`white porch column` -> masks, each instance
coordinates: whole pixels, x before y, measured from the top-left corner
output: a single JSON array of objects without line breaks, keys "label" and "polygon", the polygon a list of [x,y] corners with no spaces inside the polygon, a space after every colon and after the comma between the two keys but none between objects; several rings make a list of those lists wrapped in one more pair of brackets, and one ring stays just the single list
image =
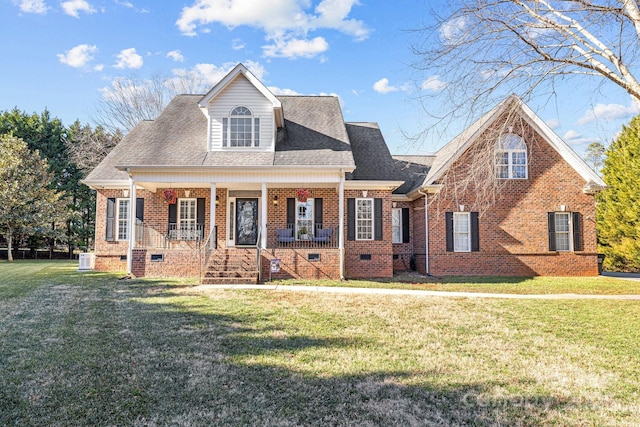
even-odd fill
[{"label": "white porch column", "polygon": [[129,179],[130,184],[129,193],[129,206],[128,229],[128,235],[129,239],[128,243],[127,262],[127,274],[130,275],[132,274],[133,250],[135,245],[136,239],[135,233],[136,231],[136,221],[137,215],[136,210],[137,206],[136,199],[136,186],[134,181],[131,176]]},{"label": "white porch column", "polygon": [[344,280],[344,273],[345,265],[344,258],[345,254],[344,245],[344,237],[345,233],[344,222],[344,172],[342,169],[341,172],[338,194],[339,192],[339,228],[340,232],[338,233],[340,258],[340,278]]},{"label": "white porch column", "polygon": [[425,202],[425,270],[427,275],[431,274],[430,273],[429,258],[429,225],[428,212],[429,214],[428,205],[428,193],[424,192]]},{"label": "white porch column", "polygon": [[267,229],[267,207],[268,205],[267,186],[266,182],[262,182],[262,192],[261,215],[261,239],[260,246],[262,249],[266,249],[267,245],[268,230]]},{"label": "white porch column", "polygon": [[215,228],[216,224],[216,202],[217,190],[216,183],[211,183],[210,194],[210,225],[209,236],[211,239],[209,242],[209,248],[215,248],[217,242],[213,241],[218,238],[214,233]]}]

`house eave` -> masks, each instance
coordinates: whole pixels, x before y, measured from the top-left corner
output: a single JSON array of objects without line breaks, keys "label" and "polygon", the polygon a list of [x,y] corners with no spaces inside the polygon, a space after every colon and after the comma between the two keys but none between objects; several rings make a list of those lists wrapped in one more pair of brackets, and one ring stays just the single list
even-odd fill
[{"label": "house eave", "polygon": [[404,184],[404,181],[385,181],[363,180],[346,180],[344,186],[344,188],[348,190],[394,190]]},{"label": "house eave", "polygon": [[127,180],[81,180],[80,182],[85,185],[94,190],[107,189],[128,189],[130,186],[130,182]]},{"label": "house eave", "polygon": [[197,165],[185,166],[159,165],[119,165],[115,166],[116,169],[122,171],[132,174],[141,172],[152,173],[162,172],[179,173],[185,173],[212,172],[217,170],[221,171],[254,170],[269,171],[267,170],[290,171],[314,169],[315,170],[334,170],[338,172],[353,172],[356,166],[350,165],[272,165],[248,165],[244,166],[230,165],[208,166]]}]

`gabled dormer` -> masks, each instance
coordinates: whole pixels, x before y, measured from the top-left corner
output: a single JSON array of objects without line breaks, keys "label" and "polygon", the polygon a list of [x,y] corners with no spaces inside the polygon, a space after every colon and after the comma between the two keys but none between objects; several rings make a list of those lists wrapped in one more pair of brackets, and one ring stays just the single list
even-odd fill
[{"label": "gabled dormer", "polygon": [[208,119],[208,151],[274,151],[277,129],[282,127],[284,122],[281,102],[242,64],[239,64],[230,72],[201,99],[198,104],[202,111]]}]

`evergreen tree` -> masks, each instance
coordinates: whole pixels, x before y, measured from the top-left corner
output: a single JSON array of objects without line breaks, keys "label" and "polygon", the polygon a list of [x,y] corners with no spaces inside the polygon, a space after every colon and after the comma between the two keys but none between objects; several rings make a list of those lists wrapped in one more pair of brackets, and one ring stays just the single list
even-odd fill
[{"label": "evergreen tree", "polygon": [[8,247],[8,260],[13,261],[12,250],[14,239],[21,235],[32,236],[36,235],[56,241],[65,240],[65,227],[56,227],[55,224],[66,224],[67,217],[66,204],[63,193],[50,188],[49,184],[53,179],[53,174],[48,171],[47,161],[42,159],[37,151],[30,151],[26,143],[21,139],[8,135],[1,135],[0,140],[0,193],[0,233],[5,237]]},{"label": "evergreen tree", "polygon": [[606,255],[604,266],[608,269],[623,271],[640,271],[640,115],[631,121],[629,125],[624,127],[620,135],[606,151],[606,157],[604,161],[603,178],[608,187],[597,196],[597,217],[600,251]]}]

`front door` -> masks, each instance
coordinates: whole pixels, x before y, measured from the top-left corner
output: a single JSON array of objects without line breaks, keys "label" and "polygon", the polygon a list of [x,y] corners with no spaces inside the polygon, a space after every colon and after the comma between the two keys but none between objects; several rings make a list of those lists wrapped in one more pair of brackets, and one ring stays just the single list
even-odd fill
[{"label": "front door", "polygon": [[258,213],[258,198],[236,198],[235,201],[235,245],[246,245],[255,246],[258,238],[258,222],[259,218]]}]

